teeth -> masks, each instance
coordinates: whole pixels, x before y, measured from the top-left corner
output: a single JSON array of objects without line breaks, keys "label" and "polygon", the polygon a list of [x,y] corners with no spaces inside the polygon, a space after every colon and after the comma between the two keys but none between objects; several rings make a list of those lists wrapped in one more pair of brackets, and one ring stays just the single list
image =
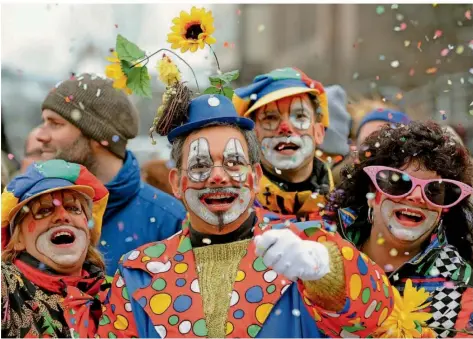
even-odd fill
[{"label": "teeth", "polygon": [[405,211],[401,211],[401,213],[405,215],[417,217],[422,218],[422,215],[417,213]]},{"label": "teeth", "polygon": [[70,236],[72,235],[68,232],[59,232],[58,234],[57,232],[54,236],[54,238],[58,238],[56,237],[63,235]]}]

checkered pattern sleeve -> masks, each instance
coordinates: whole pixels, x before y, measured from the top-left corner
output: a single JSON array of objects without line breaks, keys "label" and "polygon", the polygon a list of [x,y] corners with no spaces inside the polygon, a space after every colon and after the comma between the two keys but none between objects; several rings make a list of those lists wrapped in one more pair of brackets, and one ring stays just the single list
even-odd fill
[{"label": "checkered pattern sleeve", "polygon": [[[320,228],[311,228],[306,230],[300,235],[303,240],[313,240],[325,244],[329,251],[331,261],[340,263],[335,265],[331,264],[331,271],[328,280],[323,279],[313,282],[298,282],[299,290],[310,313],[313,314],[318,327],[330,337],[365,337],[374,332],[377,328],[389,315],[393,308],[393,297],[390,283],[383,270],[365,255],[357,250],[352,244],[344,240],[336,233],[328,232]],[[328,302],[330,298],[334,298],[332,305]],[[343,277],[342,281],[336,277]]]}]

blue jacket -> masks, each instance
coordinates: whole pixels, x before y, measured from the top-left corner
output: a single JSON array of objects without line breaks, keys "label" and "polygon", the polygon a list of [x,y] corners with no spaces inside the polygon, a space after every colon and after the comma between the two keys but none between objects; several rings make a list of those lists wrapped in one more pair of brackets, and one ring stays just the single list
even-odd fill
[{"label": "blue jacket", "polygon": [[181,225],[186,213],[182,203],[173,197],[143,182],[140,177],[140,170],[138,162],[132,152],[127,151],[123,167],[112,181],[105,185],[110,193],[106,210],[104,215],[99,250],[104,254],[107,275],[113,276],[117,268],[118,261],[122,255],[144,244],[165,239],[181,230]]}]

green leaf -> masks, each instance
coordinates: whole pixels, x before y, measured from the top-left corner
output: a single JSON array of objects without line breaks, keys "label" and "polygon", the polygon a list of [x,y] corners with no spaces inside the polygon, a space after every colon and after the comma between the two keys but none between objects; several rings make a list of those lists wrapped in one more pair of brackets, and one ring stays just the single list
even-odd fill
[{"label": "green leaf", "polygon": [[136,94],[144,97],[151,98],[152,96],[150,77],[146,66],[142,67],[135,67],[130,70],[127,81],[127,87],[129,88]]},{"label": "green leaf", "polygon": [[238,79],[239,75],[239,70],[235,70],[233,71],[227,72],[221,75],[220,77],[225,81],[228,83],[237,79]]},{"label": "green leaf", "polygon": [[210,87],[206,89],[203,93],[204,94],[220,94],[221,92],[221,90],[214,86],[210,86]]},{"label": "green leaf", "polygon": [[142,50],[135,44],[126,39],[122,35],[118,34],[116,42],[116,51],[119,59],[124,60],[129,62],[133,62],[137,60],[145,57],[145,52]]},{"label": "green leaf", "polygon": [[232,100],[234,92],[234,90],[230,87],[224,87],[223,90],[223,94],[231,100]]},{"label": "green leaf", "polygon": [[215,76],[211,76],[210,75],[209,80],[211,84],[212,85],[216,87],[221,86],[223,85],[224,81],[224,80],[219,78]]},{"label": "green leaf", "polygon": [[422,331],[422,327],[420,323],[418,322],[420,321],[414,320],[415,328],[420,334]]},{"label": "green leaf", "polygon": [[131,67],[133,64],[129,62],[124,60],[120,60],[121,68],[124,74],[128,77],[130,72],[132,69],[132,67]]}]

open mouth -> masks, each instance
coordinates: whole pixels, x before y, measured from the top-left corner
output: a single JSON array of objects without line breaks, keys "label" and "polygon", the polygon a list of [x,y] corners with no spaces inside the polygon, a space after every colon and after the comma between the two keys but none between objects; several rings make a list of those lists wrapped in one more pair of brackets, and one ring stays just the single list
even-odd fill
[{"label": "open mouth", "polygon": [[64,246],[71,245],[75,240],[75,236],[73,232],[67,229],[62,229],[54,232],[51,236],[50,240],[54,245],[59,246]]},{"label": "open mouth", "polygon": [[414,227],[418,225],[423,222],[426,218],[424,214],[419,211],[410,209],[402,209],[400,210],[396,210],[394,213],[399,222],[405,226],[410,227]]},{"label": "open mouth", "polygon": [[291,142],[290,143],[280,142],[274,148],[276,151],[284,153],[287,152],[293,152],[297,151],[300,147],[297,145]]},{"label": "open mouth", "polygon": [[200,200],[209,210],[213,212],[224,211],[228,210],[233,203],[237,200],[239,195],[237,193],[227,192],[219,192],[217,193],[206,193],[201,196]]}]

